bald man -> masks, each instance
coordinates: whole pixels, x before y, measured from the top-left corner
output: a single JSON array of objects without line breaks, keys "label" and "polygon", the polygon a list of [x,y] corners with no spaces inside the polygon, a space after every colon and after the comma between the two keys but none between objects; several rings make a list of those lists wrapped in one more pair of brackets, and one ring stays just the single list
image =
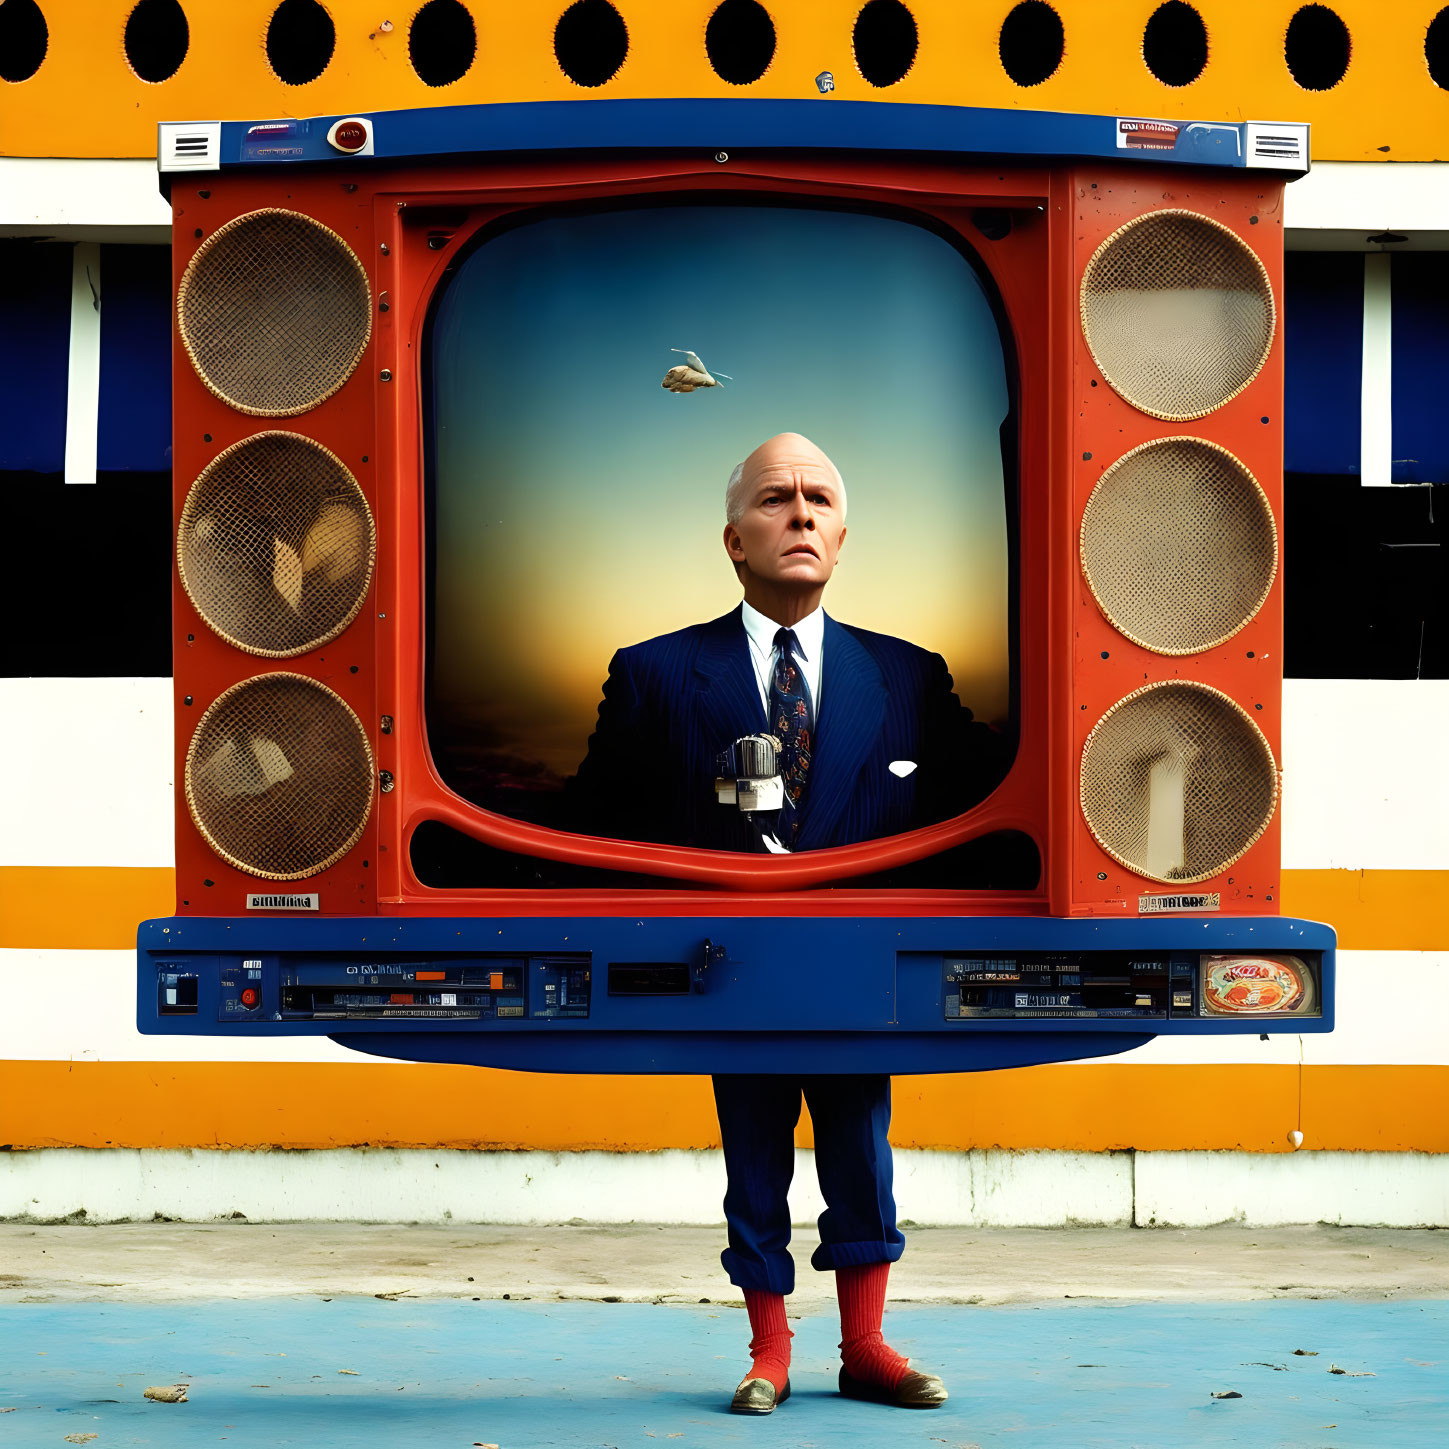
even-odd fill
[{"label": "bald man", "polygon": [[[846,545],[846,489],[833,461],[807,437],[786,432],[764,442],[733,472],[727,488],[723,545],[743,589],[743,603],[725,616],[621,650],[613,657],[588,755],[570,785],[573,824],[587,833],[729,851],[813,850],[891,835],[954,816],[984,797],[1000,778],[1001,741],[960,706],[943,658],[899,639],[840,624],[824,612],[821,599]],[[718,756],[742,736],[771,732],[780,741],[787,802],[774,819],[747,816],[717,801]],[[892,480],[898,497],[908,507],[910,483]]]},{"label": "bald man", "polygon": [[[821,599],[846,544],[846,487],[831,459],[805,436],[786,432],[763,443],[733,471],[727,489],[723,545],[743,589],[743,603],[724,617],[620,650],[612,661],[588,754],[570,787],[578,828],[603,835],[717,849],[799,851],[856,843],[955,815],[985,796],[998,780],[1004,757],[998,739],[958,703],[943,659],[907,642],[840,624],[824,613]],[[890,1080],[882,1075],[740,1075],[713,1078],[729,1185],[724,1202],[730,1240],[722,1264],[745,1297],[752,1329],[751,1365],[729,1405],[735,1413],[768,1414],[789,1396],[790,1339],[784,1298],[794,1287],[787,1192],[794,1165],[793,1135],[804,1097],[813,1122],[818,1175],[827,1205],[812,1266],[835,1271],[842,1326],[840,1389],[847,1396],[907,1407],[935,1407],[947,1397],[940,1379],[914,1370],[883,1341],[882,1320],[889,1268],[905,1247],[896,1223],[889,1140]],[[749,819],[716,797],[717,756],[741,736],[769,732],[778,738],[786,803],[774,818]],[[894,482],[902,506],[909,506],[909,484]]]}]

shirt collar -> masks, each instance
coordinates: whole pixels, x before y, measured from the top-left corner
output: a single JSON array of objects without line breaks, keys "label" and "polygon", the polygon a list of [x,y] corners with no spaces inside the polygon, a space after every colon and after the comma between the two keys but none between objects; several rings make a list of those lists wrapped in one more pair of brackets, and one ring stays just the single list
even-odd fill
[{"label": "shirt collar", "polygon": [[[822,605],[792,626],[802,659],[818,662],[823,642],[823,633],[825,617]],[[775,636],[781,626],[742,600],[742,621],[752,644],[758,649],[767,653],[773,651]]]}]

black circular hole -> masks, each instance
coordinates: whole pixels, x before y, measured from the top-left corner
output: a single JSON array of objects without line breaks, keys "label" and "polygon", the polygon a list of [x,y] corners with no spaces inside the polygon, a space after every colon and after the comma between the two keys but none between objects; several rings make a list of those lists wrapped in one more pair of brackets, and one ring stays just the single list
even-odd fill
[{"label": "black circular hole", "polygon": [[336,36],[333,21],[317,0],[282,0],[269,22],[266,38],[267,59],[278,78],[290,86],[307,84],[321,75],[331,60],[335,47]]},{"label": "black circular hole", "polygon": [[1100,652],[1100,656],[1103,660],[1109,658],[1109,651],[1104,650]]},{"label": "black circular hole", "polygon": [[710,17],[706,30],[706,51],[713,69],[725,81],[734,85],[746,85],[758,80],[769,66],[776,48],[776,32],[769,14],[757,0],[723,0]]},{"label": "black circular hole", "polygon": [[1058,13],[1044,0],[1024,0],[1009,12],[1002,26],[999,39],[999,51],[1002,64],[1009,77],[1019,86],[1028,87],[1042,83],[1056,71],[1064,54],[1064,29]]},{"label": "black circular hole", "polygon": [[414,17],[409,33],[409,55],[414,70],[423,82],[432,87],[446,86],[457,81],[469,70],[476,56],[477,44],[476,28],[471,15],[459,0],[427,0]]},{"label": "black circular hole", "polygon": [[1449,6],[1438,12],[1430,23],[1426,32],[1424,51],[1431,79],[1439,87],[1449,89]]},{"label": "black circular hole", "polygon": [[1152,74],[1166,85],[1174,87],[1185,86],[1198,78],[1207,63],[1208,45],[1206,28],[1198,12],[1182,0],[1169,0],[1155,10],[1148,20],[1143,35],[1143,58]]},{"label": "black circular hole", "polygon": [[142,81],[157,83],[167,80],[180,68],[189,48],[189,24],[178,0],[139,0],[128,18],[124,33],[124,49],[131,68]]},{"label": "black circular hole", "polygon": [[1289,21],[1284,44],[1285,61],[1294,80],[1306,90],[1320,91],[1330,89],[1341,81],[1348,67],[1352,43],[1346,25],[1334,11],[1321,4],[1309,4],[1300,8]]},{"label": "black circular hole", "polygon": [[900,0],[868,0],[856,19],[853,34],[853,44],[856,63],[864,79],[873,86],[881,88],[895,84],[905,76],[914,62],[918,46],[918,31],[913,15]]},{"label": "black circular hole", "polygon": [[621,15],[608,0],[576,0],[560,17],[555,32],[554,43],[557,62],[568,77],[580,86],[593,88],[603,85],[615,75],[625,60],[628,49],[628,31]]},{"label": "black circular hole", "polygon": [[48,45],[48,26],[36,0],[5,0],[0,6],[0,77],[9,82],[21,82],[33,76],[44,60]]}]

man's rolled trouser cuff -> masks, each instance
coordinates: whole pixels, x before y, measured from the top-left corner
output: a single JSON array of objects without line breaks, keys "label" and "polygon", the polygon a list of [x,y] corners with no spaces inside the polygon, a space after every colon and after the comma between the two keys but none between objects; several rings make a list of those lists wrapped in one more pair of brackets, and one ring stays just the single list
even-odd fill
[{"label": "man's rolled trouser cuff", "polygon": [[888,1242],[876,1241],[837,1243],[820,1243],[811,1257],[811,1266],[818,1271],[830,1271],[840,1268],[861,1267],[880,1262],[893,1263],[900,1259],[904,1251],[904,1241]]},{"label": "man's rolled trouser cuff", "polygon": [[760,1258],[747,1256],[727,1248],[721,1255],[721,1262],[731,1283],[744,1290],[775,1293],[787,1295],[795,1290],[795,1266],[792,1257],[787,1253]]}]

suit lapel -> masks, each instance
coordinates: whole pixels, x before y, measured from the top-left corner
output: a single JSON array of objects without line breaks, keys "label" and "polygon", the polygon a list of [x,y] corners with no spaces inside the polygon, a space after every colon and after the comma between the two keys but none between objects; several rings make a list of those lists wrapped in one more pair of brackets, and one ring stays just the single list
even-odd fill
[{"label": "suit lapel", "polygon": [[815,747],[797,849],[818,848],[830,835],[853,794],[861,768],[880,731],[886,704],[884,681],[874,660],[852,634],[827,615],[825,620],[821,687],[822,703],[816,727]]},{"label": "suit lapel", "polygon": [[703,741],[712,771],[714,755],[730,746],[741,735],[765,731],[765,713],[750,656],[748,639],[739,608],[707,625],[695,662]]}]

